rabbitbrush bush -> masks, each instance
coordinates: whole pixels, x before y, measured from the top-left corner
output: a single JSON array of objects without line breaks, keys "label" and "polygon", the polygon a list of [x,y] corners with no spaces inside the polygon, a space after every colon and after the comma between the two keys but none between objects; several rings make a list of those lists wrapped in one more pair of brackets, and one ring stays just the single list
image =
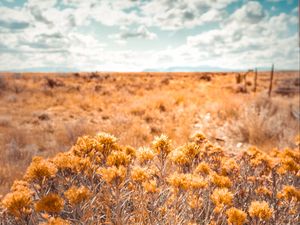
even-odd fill
[{"label": "rabbitbrush bush", "polygon": [[25,173],[23,180],[15,181],[10,192],[1,200],[0,215],[0,224],[29,224],[56,225],[79,224],[209,224],[230,224],[234,225],[251,224],[299,224],[300,206],[300,171],[300,154],[299,147],[294,149],[273,150],[268,154],[254,147],[235,155],[231,155],[219,147],[213,146],[202,134],[197,134],[185,145],[175,149],[171,146],[171,141],[164,135],[155,138],[150,147],[143,147],[136,150],[132,147],[119,145],[115,137],[104,133],[100,133],[94,137],[86,136],[79,138],[76,144],[67,152],[61,153],[50,159],[35,157]]}]

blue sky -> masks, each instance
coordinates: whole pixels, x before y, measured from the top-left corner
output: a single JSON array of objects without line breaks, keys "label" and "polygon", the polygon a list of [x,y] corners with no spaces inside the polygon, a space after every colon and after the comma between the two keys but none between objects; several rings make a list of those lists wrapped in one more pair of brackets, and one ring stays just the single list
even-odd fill
[{"label": "blue sky", "polygon": [[236,70],[258,67],[267,69],[274,62],[277,69],[299,69],[298,8],[298,0],[267,0],[257,1],[235,0],[141,0],[28,0],[0,0],[0,71],[16,70],[51,71],[142,71],[147,69],[162,70],[177,67],[187,70],[204,70],[208,68],[220,68]]}]

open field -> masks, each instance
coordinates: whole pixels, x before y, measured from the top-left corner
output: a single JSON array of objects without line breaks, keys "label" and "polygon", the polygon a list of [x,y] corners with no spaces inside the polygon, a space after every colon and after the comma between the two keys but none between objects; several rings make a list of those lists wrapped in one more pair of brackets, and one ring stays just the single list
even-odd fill
[{"label": "open field", "polygon": [[[114,73],[38,74],[1,74],[0,87],[0,138],[1,154],[0,159],[2,166],[0,170],[0,193],[7,190],[14,178],[20,177],[34,155],[53,156],[55,153],[68,150],[76,141],[77,137],[87,134],[93,135],[100,131],[111,133],[119,138],[120,143],[137,147],[147,145],[155,136],[163,133],[169,136],[176,146],[185,143],[192,134],[199,131],[204,133],[214,143],[236,151],[236,145],[242,149],[254,144],[265,151],[275,147],[293,146],[294,138],[299,131],[299,121],[294,115],[299,114],[299,94],[285,96],[274,93],[271,101],[266,96],[269,83],[269,72],[258,74],[258,83],[257,92],[253,93],[254,74],[249,74],[247,78],[247,93],[241,92],[243,84],[236,84],[236,74],[232,73],[207,74],[203,73]],[[275,73],[274,90],[281,84],[283,80],[288,81],[296,88],[300,87],[293,84],[296,80],[298,74],[294,72],[279,73]]]},{"label": "open field", "polygon": [[[6,195],[3,201],[13,215],[30,224],[48,220],[49,224],[67,224],[66,219],[73,224],[155,224],[176,224],[199,223],[200,219],[206,224],[215,222],[220,225],[233,220],[232,224],[272,224],[277,220],[294,225],[299,218],[299,190],[293,187],[299,186],[299,150],[295,138],[299,132],[300,121],[299,96],[299,77],[297,72],[275,72],[271,99],[267,95],[270,72],[260,72],[258,76],[256,93],[254,90],[254,73],[249,73],[246,80],[237,84],[237,73],[79,73],[57,74],[16,74],[2,73],[0,79],[0,164],[0,194],[7,193],[15,179],[21,179],[34,156],[53,157],[50,161],[35,157],[24,178],[29,183],[15,183],[12,194]],[[20,194],[25,198],[36,199],[15,204],[26,204],[19,209],[10,208]],[[4,213],[2,217],[4,224],[16,224],[16,220]],[[59,209],[44,208],[48,201],[58,201]],[[279,207],[273,197],[280,193],[280,198],[286,201]],[[48,192],[60,194],[65,192],[63,200],[57,196],[46,196]],[[281,212],[294,209],[290,216],[282,217]],[[268,184],[269,175],[279,180]],[[70,213],[76,201],[77,213]],[[118,142],[111,136],[99,132],[110,133],[118,138]],[[264,216],[258,213],[260,207],[264,207]],[[259,149],[253,148],[247,152],[242,151],[254,145]],[[194,134],[205,133],[206,139],[202,135],[191,138]],[[141,204],[142,195],[146,196],[145,204]],[[82,135],[92,135],[81,139],[72,147]],[[91,218],[91,212],[90,208],[98,214]],[[164,133],[169,137],[154,138]],[[35,205],[34,212],[30,213],[33,201]],[[285,147],[291,148],[284,151],[276,151]],[[41,195],[48,199],[34,198]],[[78,191],[74,186],[83,186]],[[121,201],[132,205],[121,205]],[[55,154],[70,150],[65,154]],[[78,203],[74,196],[81,199]],[[254,180],[261,176],[266,178]],[[64,219],[53,219],[60,216]]]},{"label": "open field", "polygon": [[264,1],[246,0],[112,0],[0,0],[0,225],[300,225],[300,97],[299,30],[300,16],[299,1],[268,0]]}]

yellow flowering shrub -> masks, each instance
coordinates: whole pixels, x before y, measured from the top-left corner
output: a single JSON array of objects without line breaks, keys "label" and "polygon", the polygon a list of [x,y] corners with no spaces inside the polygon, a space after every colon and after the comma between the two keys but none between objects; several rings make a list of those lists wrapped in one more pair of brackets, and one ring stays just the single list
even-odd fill
[{"label": "yellow flowering shrub", "polygon": [[156,180],[148,180],[150,181],[146,181],[142,183],[142,184],[144,188],[147,193],[154,193],[158,192],[157,184]]},{"label": "yellow flowering shrub", "polygon": [[148,162],[154,159],[155,155],[154,151],[151,149],[147,147],[140,147],[137,152],[137,159],[139,163],[143,164]]},{"label": "yellow flowering shrub", "polygon": [[204,134],[200,133],[197,133],[192,136],[192,140],[199,145],[206,142],[207,140],[207,139]]},{"label": "yellow flowering shrub", "polygon": [[155,137],[153,143],[152,141],[152,146],[154,150],[157,154],[164,154],[166,155],[170,153],[172,149],[171,148],[171,142],[169,138],[165,135],[160,135],[162,136],[157,136]]},{"label": "yellow flowering shrub", "polygon": [[204,162],[200,162],[202,163],[199,163],[197,167],[195,168],[194,172],[197,173],[205,175],[209,175],[211,173],[211,169],[208,163]]},{"label": "yellow flowering shrub", "polygon": [[131,179],[136,182],[141,182],[145,181],[150,178],[150,174],[148,173],[147,168],[143,168],[138,166],[136,166],[132,168],[131,175]]},{"label": "yellow flowering shrub", "polygon": [[289,201],[294,200],[298,202],[300,202],[300,189],[293,186],[284,186],[281,192],[280,191],[277,195],[278,198],[283,198]]},{"label": "yellow flowering shrub", "polygon": [[126,152],[118,151],[119,152],[113,151],[115,152],[110,153],[107,158],[107,165],[110,166],[118,166],[116,167],[123,166],[127,166],[129,164],[130,160],[130,156],[125,153]]},{"label": "yellow flowering shrub", "polygon": [[64,201],[59,195],[51,193],[43,197],[38,201],[36,202],[35,209],[38,211],[44,211],[50,213],[57,213],[61,212],[64,206]]},{"label": "yellow flowering shrub", "polygon": [[299,221],[300,208],[299,204],[300,198],[299,184],[300,172],[300,150],[288,148],[283,150],[274,149],[267,153],[251,146],[247,151],[232,153],[214,145],[202,134],[195,134],[187,144],[177,147],[173,147],[169,138],[164,135],[156,137],[149,147],[134,148],[120,145],[116,137],[103,133],[98,133],[95,137],[87,136],[80,137],[72,148],[49,159],[34,157],[23,178],[14,182],[9,193],[0,198],[0,225],[30,224],[52,225],[91,224],[228,224],[234,225],[267,224],[287,224],[296,225]]},{"label": "yellow flowering shrub", "polygon": [[117,142],[117,138],[115,136],[105,133],[101,132],[97,134],[95,138],[98,142],[100,146],[100,151],[105,154],[109,153],[110,152],[115,149],[118,149],[118,146],[116,142]]},{"label": "yellow flowering shrub", "polygon": [[55,176],[57,169],[54,164],[40,157],[34,157],[31,164],[30,165],[27,170],[25,175],[25,179],[30,182],[33,181],[37,180],[38,181],[43,181],[43,179],[47,179]]},{"label": "yellow flowering shrub", "polygon": [[222,175],[226,176],[232,173],[238,173],[239,169],[239,167],[235,159],[231,158],[228,158],[224,157],[224,158],[221,162],[221,171]]},{"label": "yellow flowering shrub", "polygon": [[58,217],[54,218],[56,217],[50,217],[47,221],[40,224],[41,225],[70,225],[72,224],[68,221]]},{"label": "yellow flowering shrub", "polygon": [[122,166],[118,167],[118,168],[114,166],[113,167],[103,168],[99,168],[97,171],[98,174],[102,176],[102,177],[107,183],[111,183],[115,181],[120,181],[121,183],[124,179],[126,175],[126,168]]},{"label": "yellow flowering shrub", "polygon": [[227,222],[228,220],[228,224],[237,225],[242,225],[246,222],[247,214],[243,211],[233,207],[229,209],[226,212],[227,218],[228,216]]},{"label": "yellow flowering shrub", "polygon": [[74,187],[69,188],[64,194],[68,200],[72,205],[76,205],[81,203],[87,200],[91,195],[91,193],[87,187],[82,186],[78,188],[73,186]]},{"label": "yellow flowering shrub", "polygon": [[270,207],[268,203],[264,201],[252,201],[249,207],[249,215],[253,218],[258,218],[262,220],[268,220],[272,217],[273,213],[273,211]]},{"label": "yellow flowering shrub", "polygon": [[229,177],[225,176],[218,175],[217,173],[213,173],[210,177],[211,178],[211,182],[218,187],[223,188],[230,188],[232,185],[232,183]]},{"label": "yellow flowering shrub", "polygon": [[179,148],[179,149],[174,150],[169,157],[172,162],[180,166],[183,166],[189,163],[190,163],[190,159],[182,149],[183,148]]},{"label": "yellow flowering shrub", "polygon": [[3,206],[12,214],[17,217],[20,217],[25,214],[25,215],[30,213],[31,211],[32,197],[32,193],[28,190],[18,190],[7,194],[2,201]]},{"label": "yellow flowering shrub", "polygon": [[271,196],[272,194],[272,192],[267,188],[263,186],[259,186],[255,191],[258,195],[266,195]]},{"label": "yellow flowering shrub", "polygon": [[216,188],[213,192],[211,196],[211,198],[216,207],[216,210],[217,212],[225,206],[231,206],[232,204],[233,198],[233,194],[226,188]]},{"label": "yellow flowering shrub", "polygon": [[187,199],[188,205],[193,209],[198,209],[202,207],[203,207],[203,199],[200,197],[194,194],[190,194]]}]

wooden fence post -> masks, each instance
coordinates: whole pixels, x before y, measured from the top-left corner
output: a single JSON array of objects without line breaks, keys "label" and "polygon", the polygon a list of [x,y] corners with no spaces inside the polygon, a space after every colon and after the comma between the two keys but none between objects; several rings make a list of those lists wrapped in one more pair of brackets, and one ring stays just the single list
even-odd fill
[{"label": "wooden fence post", "polygon": [[273,84],[274,69],[274,64],[272,64],[272,67],[270,77],[270,81],[268,93],[268,96],[271,97],[272,88]]},{"label": "wooden fence post", "polygon": [[239,73],[235,75],[236,80],[236,84],[240,84],[242,79],[242,78],[240,74],[241,73]]},{"label": "wooden fence post", "polygon": [[244,83],[244,90],[246,94],[247,92],[247,73],[249,72],[247,72],[243,75]]},{"label": "wooden fence post", "polygon": [[254,86],[253,91],[256,92],[257,86],[257,77],[258,73],[257,68],[255,68],[255,72],[254,81]]}]

